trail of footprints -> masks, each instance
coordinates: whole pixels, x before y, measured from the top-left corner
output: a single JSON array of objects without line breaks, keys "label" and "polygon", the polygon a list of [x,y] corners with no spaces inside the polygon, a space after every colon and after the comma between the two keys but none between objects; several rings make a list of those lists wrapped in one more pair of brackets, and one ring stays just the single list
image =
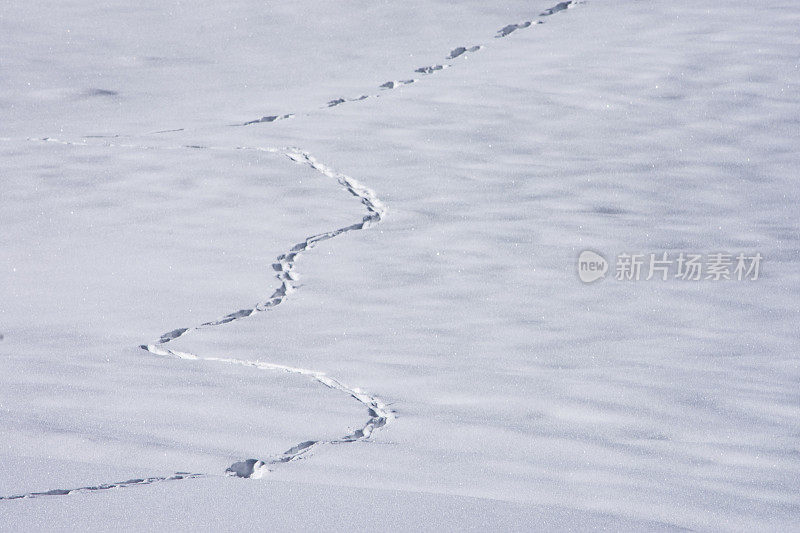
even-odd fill
[{"label": "trail of footprints", "polygon": [[[251,308],[243,309],[194,327],[177,328],[161,335],[156,343],[139,346],[154,355],[239,365],[269,371],[277,371],[306,376],[329,388],[347,394],[367,409],[368,420],[361,426],[338,439],[304,441],[275,456],[258,459],[253,458],[235,462],[224,471],[227,475],[246,478],[262,478],[273,466],[297,460],[321,445],[335,445],[369,439],[375,430],[382,428],[393,420],[395,414],[380,399],[318,371],[259,361],[242,360],[233,358],[203,357],[187,352],[169,349],[164,345],[195,330],[217,326],[243,319],[281,304],[289,294],[297,288],[295,267],[300,255],[320,243],[345,233],[369,228],[381,221],[387,210],[374,192],[351,177],[334,170],[315,159],[310,153],[294,148],[238,147],[234,148],[192,145],[165,147],[106,142],[101,146],[152,150],[156,149],[173,150],[194,149],[236,151],[246,150],[281,154],[298,164],[302,164],[335,181],[345,190],[360,201],[367,211],[360,221],[326,232],[310,236],[277,257],[272,267],[280,284],[271,295]],[[57,496],[122,488],[135,485],[146,485],[161,482],[211,477],[211,474],[177,472],[170,476],[158,476],[70,489],[59,489],[8,496],[0,496],[0,501],[47,496]],[[26,140],[77,146],[97,146],[84,142],[73,142],[50,138]]]},{"label": "trail of footprints", "polygon": [[[535,21],[525,21],[521,23],[507,25],[496,32],[495,38],[503,38],[518,30],[525,29],[535,25],[544,24],[544,20],[540,19]],[[323,108],[332,108],[348,103],[361,101],[371,98],[380,98],[381,92],[370,94],[363,94],[355,98],[338,97],[327,102]],[[486,45],[460,46],[453,49],[445,59],[450,60],[466,57],[471,54],[482,50]],[[574,7],[584,0],[570,0],[562,2],[541,12],[539,16],[544,18]],[[238,124],[232,126],[248,126],[263,123],[270,123],[295,117],[294,112],[289,114],[264,116],[257,119]],[[394,89],[420,81],[419,79],[412,78],[401,80],[390,80],[377,87],[382,91]],[[414,72],[425,76],[437,73],[454,65],[447,63],[418,67]]]},{"label": "trail of footprints", "polygon": [[86,492],[93,492],[114,489],[119,489],[132,486],[147,485],[162,482],[209,477],[203,474],[193,474],[185,472],[176,472],[174,475],[131,479],[124,481],[114,483],[102,484],[79,487],[71,489],[53,489],[48,491],[27,493],[23,494],[8,496],[0,496],[0,500],[14,500],[26,498],[35,498],[45,496],[62,496]]},{"label": "trail of footprints", "polygon": [[[220,150],[252,150],[284,155],[296,163],[306,165],[325,176],[331,178],[365,206],[367,214],[358,222],[323,233],[310,236],[276,258],[272,266],[280,285],[266,299],[250,307],[236,311],[193,327],[181,327],[162,334],[156,342],[140,346],[154,355],[239,365],[270,371],[277,371],[306,376],[329,388],[347,394],[367,409],[368,419],[361,427],[337,439],[304,441],[275,456],[259,459],[253,458],[235,462],[224,471],[228,475],[246,478],[261,478],[273,466],[299,459],[321,445],[335,445],[369,439],[374,431],[383,427],[392,421],[395,415],[380,399],[317,371],[265,362],[231,358],[203,357],[187,352],[170,349],[167,344],[196,330],[218,326],[243,319],[278,306],[298,287],[295,266],[300,255],[322,242],[347,232],[366,229],[382,220],[386,210],[374,192],[357,181],[322,164],[307,152],[294,148],[234,147],[219,147],[196,145],[185,145],[166,147],[106,142],[103,146],[140,149],[159,149],[172,150],[195,149]],[[6,496],[0,496],[0,501],[101,491],[163,482],[212,477],[212,474],[177,472],[173,475],[131,479],[119,482]],[[518,30],[545,22],[538,20],[507,25],[496,32],[495,38],[503,38]],[[447,61],[462,58],[483,49],[484,45],[458,46],[446,57]],[[234,126],[248,126],[293,118],[295,114],[289,113],[262,117]],[[546,17],[575,6],[580,1],[570,0],[558,4],[542,12],[539,17]],[[414,72],[422,75],[431,75],[453,66],[450,62],[417,68]],[[326,108],[381,96],[377,93],[353,98],[336,98],[326,104]],[[413,79],[388,81],[378,87],[382,92],[418,82]],[[26,140],[38,142],[49,142],[78,146],[92,146],[85,142],[73,142],[50,138]],[[149,134],[184,132],[184,128],[158,130]],[[115,135],[95,138],[119,138]],[[1,141],[13,141],[3,137]]]},{"label": "trail of footprints", "polygon": [[[144,349],[162,355],[182,356],[186,355],[163,348],[164,345],[187,334],[192,331],[221,325],[252,316],[256,313],[268,310],[282,303],[286,297],[297,289],[295,268],[297,260],[301,254],[311,249],[321,242],[325,241],[347,232],[365,229],[380,222],[385,213],[385,208],[372,191],[352,178],[337,172],[321,163],[308,153],[297,149],[287,149],[282,152],[295,163],[305,164],[320,173],[335,180],[348,192],[360,200],[367,210],[367,214],[359,222],[308,237],[303,241],[292,246],[291,249],[277,257],[272,267],[280,284],[269,297],[251,307],[239,310],[212,321],[206,322],[194,327],[183,327],[164,333],[155,344],[140,346]],[[241,147],[238,150],[252,150],[273,151],[273,149]],[[208,148],[206,147],[188,146],[192,148]]]}]

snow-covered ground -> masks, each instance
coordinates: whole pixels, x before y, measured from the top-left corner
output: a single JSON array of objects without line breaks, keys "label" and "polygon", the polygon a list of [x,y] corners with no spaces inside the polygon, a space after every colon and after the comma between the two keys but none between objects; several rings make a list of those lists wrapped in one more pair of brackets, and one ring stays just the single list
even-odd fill
[{"label": "snow-covered ground", "polygon": [[[609,529],[791,530],[800,522],[800,208],[800,93],[800,7],[789,1],[705,3],[678,1],[593,0],[569,5],[536,1],[275,2],[26,2],[11,0],[0,5],[0,415],[0,530],[220,529],[451,530]],[[757,281],[614,280],[612,259],[621,253],[759,253],[765,258]],[[589,248],[612,260],[608,279],[586,285],[577,278],[576,257]],[[249,459],[264,461],[259,480],[226,475],[226,468]],[[194,328],[241,311],[229,323]],[[252,461],[233,470],[250,474]]]}]

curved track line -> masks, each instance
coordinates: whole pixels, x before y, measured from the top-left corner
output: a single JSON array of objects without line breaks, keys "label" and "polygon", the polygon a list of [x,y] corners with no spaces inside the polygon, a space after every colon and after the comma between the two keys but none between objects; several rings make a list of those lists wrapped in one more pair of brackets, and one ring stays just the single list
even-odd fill
[{"label": "curved track line", "polygon": [[[241,122],[227,124],[228,127],[246,127],[260,124],[271,123],[301,117],[308,117],[321,110],[325,110],[345,104],[381,97],[388,90],[392,90],[407,85],[415,84],[422,80],[417,78],[406,78],[408,79],[391,80],[379,85],[375,91],[353,97],[336,97],[315,109],[297,113],[279,113]],[[538,19],[507,25],[495,32],[494,39],[503,38],[516,31],[533,27],[546,23],[546,18],[584,3],[588,0],[567,0],[559,3],[539,13]],[[132,138],[144,136],[183,132],[196,132],[219,127],[215,126],[201,126],[190,128],[179,127],[156,130],[137,135],[97,135],[92,138]],[[490,43],[467,46],[460,46],[453,48],[443,60],[447,61],[460,60],[487,47]],[[456,62],[450,63],[445,62],[416,68],[413,73],[429,76],[454,66]]]},{"label": "curved track line", "polygon": [[[163,334],[156,343],[140,346],[155,355],[242,365],[264,370],[279,371],[308,376],[327,387],[346,393],[368,409],[369,418],[363,427],[338,439],[305,441],[276,456],[264,460],[250,459],[234,463],[225,472],[230,475],[254,478],[263,476],[270,466],[292,461],[308,453],[316,447],[325,444],[339,444],[368,439],[374,431],[383,427],[394,418],[394,414],[381,400],[317,371],[258,361],[250,361],[228,358],[202,357],[189,353],[165,348],[165,344],[195,330],[217,326],[245,318],[279,305],[296,287],[295,262],[299,255],[321,242],[350,231],[365,229],[381,221],[387,210],[373,192],[350,177],[335,171],[319,162],[306,152],[295,148],[221,147],[194,145],[166,146],[149,146],[133,144],[107,143],[100,146],[146,149],[180,150],[185,149],[232,150],[252,150],[285,155],[297,163],[304,164],[325,175],[334,179],[366,207],[368,214],[359,222],[327,232],[311,236],[278,257],[273,266],[280,285],[268,299],[250,308],[230,313],[218,319],[195,326],[178,328]],[[210,474],[195,474],[177,472],[172,476],[140,478],[115,483],[30,493],[13,496],[0,496],[0,500],[71,494],[81,492],[89,492],[169,481],[214,476]],[[503,38],[518,30],[545,23],[541,19],[508,25],[496,32],[495,38]],[[294,112],[267,116],[229,126],[240,127],[295,118]],[[576,6],[586,0],[567,0],[541,12],[538,17],[547,17]],[[468,47],[460,46],[453,49],[445,59],[454,60],[482,50],[486,45],[480,44]],[[380,97],[381,92],[350,98],[335,98],[320,109],[335,107],[342,104]],[[430,75],[454,66],[450,62],[415,68],[415,74]],[[389,81],[379,86],[380,91],[390,90],[420,81],[414,78],[396,81]],[[98,146],[84,142],[72,142],[51,138],[33,139],[28,137],[27,141],[56,143],[77,146]],[[143,135],[196,131],[204,128],[171,128],[148,132]],[[135,136],[118,134],[91,136],[85,138],[131,138]],[[15,139],[0,138],[5,143]],[[310,111],[301,115],[308,116]]]},{"label": "curved track line", "polygon": [[[263,116],[259,118],[227,125],[231,127],[244,127],[290,119],[297,117],[307,117],[320,110],[324,110],[342,105],[374,98],[379,98],[388,90],[392,90],[407,85],[414,84],[422,80],[415,78],[391,80],[377,86],[378,92],[371,92],[353,97],[336,97],[316,109],[298,113],[281,113]],[[546,18],[584,3],[587,0],[566,0],[540,12],[536,20],[530,20],[515,24],[506,25],[495,33],[494,38],[503,38],[518,30],[529,28],[546,23]],[[467,46],[459,46],[451,50],[444,60],[448,61],[459,60],[486,48],[490,43]],[[414,73],[428,76],[454,66],[456,63],[442,63],[415,68]],[[148,134],[156,134],[187,131],[183,128],[178,128],[152,132]]]},{"label": "curved track line", "polygon": [[[317,440],[305,441],[291,448],[279,456],[267,460],[251,459],[234,463],[225,472],[241,477],[260,477],[268,470],[268,466],[292,461],[307,453],[313,448],[322,444],[336,444],[368,439],[374,430],[381,428],[391,421],[394,415],[380,399],[348,386],[336,379],[317,371],[258,361],[247,361],[228,358],[202,357],[189,353],[166,348],[162,346],[195,330],[219,326],[249,317],[258,312],[265,311],[283,303],[286,297],[297,288],[294,270],[298,257],[318,244],[347,232],[365,229],[381,221],[386,212],[386,208],[373,192],[354,179],[322,164],[307,152],[297,149],[290,149],[282,153],[295,162],[306,165],[326,176],[334,179],[346,190],[361,201],[368,212],[360,222],[308,237],[303,241],[294,245],[288,252],[280,255],[272,266],[280,283],[279,287],[264,301],[252,307],[230,313],[219,319],[201,324],[192,328],[182,327],[163,334],[156,343],[140,347],[156,355],[172,356],[184,359],[215,361],[253,367],[265,370],[274,370],[309,376],[328,387],[348,394],[367,408],[370,418],[363,427],[338,439],[325,441]],[[273,151],[269,149],[239,147],[240,150],[254,149],[264,151]]]},{"label": "curved track line", "polygon": [[[308,237],[303,241],[294,245],[291,249],[277,257],[272,266],[276,272],[276,278],[281,282],[278,288],[265,300],[256,304],[252,307],[238,310],[213,321],[206,322],[194,327],[182,327],[164,333],[154,345],[143,345],[142,348],[146,349],[167,343],[183,336],[192,331],[220,325],[249,317],[259,312],[265,311],[282,303],[288,295],[298,288],[296,283],[297,277],[294,272],[296,261],[301,254],[311,249],[319,243],[350,231],[365,229],[381,221],[386,212],[386,208],[370,189],[364,186],[354,179],[331,169],[318,161],[307,152],[295,148],[282,150],[267,148],[239,147],[235,150],[252,150],[282,153],[298,164],[305,164],[320,173],[335,180],[346,190],[361,201],[369,213],[359,222]],[[207,149],[223,149],[225,148],[203,147]],[[191,148],[201,148],[196,145]]]},{"label": "curved track line", "polygon": [[[395,414],[383,401],[322,372],[261,361],[251,361],[232,358],[206,357],[167,348],[163,345],[194,330],[218,326],[248,317],[281,304],[290,293],[297,288],[294,270],[299,255],[320,243],[347,232],[366,229],[380,222],[386,213],[386,208],[373,191],[353,178],[334,170],[318,161],[308,152],[295,148],[237,147],[233,148],[195,145],[169,146],[165,147],[112,143],[100,144],[68,141],[52,138],[32,139],[27,141],[55,143],[72,146],[99,146],[133,148],[149,150],[160,149],[172,150],[187,149],[199,149],[237,151],[245,150],[281,154],[298,164],[306,165],[325,176],[336,180],[341,187],[360,200],[368,212],[361,221],[326,232],[310,236],[279,256],[273,266],[280,285],[267,299],[251,308],[240,310],[213,321],[191,328],[179,328],[163,334],[156,343],[139,346],[153,355],[176,357],[182,359],[199,360],[246,366],[269,371],[276,371],[307,376],[327,387],[347,394],[367,409],[368,419],[361,427],[337,439],[304,441],[277,455],[261,459],[249,459],[235,462],[224,471],[228,475],[246,478],[259,478],[269,472],[271,466],[287,463],[306,455],[319,446],[357,442],[369,439],[375,431],[384,427],[394,419]],[[131,479],[126,481],[67,489],[59,489],[8,496],[0,496],[0,500],[7,500],[48,496],[60,496],[83,492],[90,492],[163,482],[214,476],[210,474],[177,472],[173,475]]]},{"label": "curved track line", "polygon": [[105,490],[125,488],[131,486],[148,485],[162,482],[201,478],[210,476],[203,474],[195,474],[178,472],[170,476],[164,476],[132,479],[125,481],[106,484],[101,484],[90,486],[86,486],[70,489],[57,489],[41,492],[32,492],[23,494],[8,496],[0,496],[0,500],[14,500],[28,498],[35,498],[45,496],[61,496],[86,492],[93,492]]}]

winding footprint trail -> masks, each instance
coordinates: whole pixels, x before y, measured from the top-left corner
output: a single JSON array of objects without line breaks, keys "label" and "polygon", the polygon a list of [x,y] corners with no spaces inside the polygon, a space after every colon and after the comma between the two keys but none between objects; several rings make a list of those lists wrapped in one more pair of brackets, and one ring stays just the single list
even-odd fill
[{"label": "winding footprint trail", "polygon": [[[379,398],[367,394],[359,389],[347,386],[338,380],[318,371],[258,361],[249,361],[229,358],[201,357],[191,353],[167,349],[164,345],[195,330],[218,326],[246,318],[281,304],[289,294],[296,289],[294,270],[298,257],[318,244],[347,232],[365,229],[380,222],[387,210],[371,190],[350,177],[340,173],[322,164],[307,152],[297,149],[289,149],[281,152],[296,163],[305,164],[320,173],[337,181],[339,185],[361,201],[368,213],[359,222],[308,237],[285,253],[280,255],[272,266],[281,285],[267,299],[250,308],[238,310],[213,321],[207,322],[193,328],[184,327],[173,330],[162,335],[157,343],[140,346],[145,350],[156,355],[171,356],[186,359],[222,362],[252,367],[264,370],[280,371],[308,376],[327,387],[346,393],[367,408],[369,419],[361,428],[336,440],[309,440],[294,446],[278,456],[266,460],[250,459],[234,463],[225,472],[240,477],[261,477],[269,470],[269,466],[292,461],[307,453],[313,448],[323,444],[339,444],[368,439],[376,429],[382,428],[392,420],[394,415]],[[240,147],[236,150],[251,150],[279,152],[275,149]]]},{"label": "winding footprint trail", "polygon": [[[256,151],[282,155],[296,163],[308,166],[323,175],[336,181],[338,185],[360,201],[367,211],[360,221],[323,233],[310,236],[279,256],[272,266],[280,283],[271,295],[251,307],[239,310],[196,326],[177,328],[165,333],[155,342],[139,346],[153,355],[245,366],[267,371],[275,371],[306,376],[331,389],[348,395],[367,409],[368,419],[361,427],[337,439],[304,441],[279,454],[259,459],[253,458],[235,462],[225,470],[225,475],[247,478],[258,478],[270,471],[270,467],[296,460],[321,446],[356,442],[369,439],[375,431],[384,427],[394,419],[395,415],[380,399],[348,385],[319,371],[264,362],[231,358],[207,357],[168,348],[167,344],[194,331],[219,326],[243,319],[278,306],[297,288],[295,269],[297,258],[318,244],[347,232],[366,229],[380,222],[386,214],[386,208],[372,190],[350,177],[334,170],[318,161],[309,153],[297,148],[246,147],[228,147],[193,145],[157,146],[111,142],[95,143],[62,140],[54,138],[20,139],[0,138],[2,142],[20,141],[54,143],[73,146],[99,146],[148,150],[197,150]],[[223,474],[177,472],[172,475],[130,479],[125,481],[66,489],[57,489],[0,497],[1,501],[92,492],[165,482],[219,476]],[[585,0],[571,0],[562,2],[538,14],[541,19],[507,25],[496,32],[495,38],[503,38],[516,31],[544,23],[544,18],[576,6]],[[416,83],[419,79],[409,78],[384,82],[378,88],[379,92],[348,98],[341,97],[330,100],[322,109],[379,97],[385,91]],[[466,57],[485,48],[485,43],[471,46],[460,46],[451,50],[445,60],[451,61]],[[295,118],[295,113],[282,113],[228,126],[243,127]],[[454,63],[444,63],[416,68],[414,72],[427,77],[452,67]],[[114,139],[142,137],[142,135],[116,135],[87,136],[83,139]],[[170,128],[144,133],[148,135],[188,132],[188,128]],[[310,116],[310,111],[300,115]]]},{"label": "winding footprint trail", "polygon": [[[507,25],[496,32],[495,38],[504,38],[516,31],[545,23],[546,18],[566,10],[571,9],[585,2],[585,0],[568,0],[557,4],[541,12],[537,21],[530,20],[519,23]],[[372,92],[353,97],[337,97],[330,100],[318,109],[327,109],[350,103],[362,101],[373,98],[380,98],[385,91],[394,89],[419,82],[421,78],[390,80],[378,86],[378,92]],[[240,123],[228,124],[232,127],[244,127],[267,123],[272,123],[301,116],[306,117],[311,115],[316,111],[307,111],[299,113],[288,113],[267,115]],[[445,62],[467,57],[472,54],[486,48],[489,44],[478,44],[470,46],[459,46],[451,50],[445,58]],[[452,67],[455,63],[442,63],[415,68],[414,73],[424,76],[428,76]],[[177,129],[151,132],[149,134],[157,134],[187,131],[181,127]]]},{"label": "winding footprint trail", "polygon": [[[153,150],[173,150],[194,149],[236,151],[256,151],[282,155],[296,163],[306,165],[321,174],[336,181],[339,186],[358,199],[368,212],[360,221],[319,234],[310,236],[279,256],[272,266],[280,283],[278,288],[265,300],[249,308],[230,313],[218,319],[192,327],[179,328],[163,334],[156,343],[139,346],[151,354],[190,360],[199,360],[245,366],[262,370],[283,372],[306,376],[331,389],[347,394],[367,409],[368,420],[357,429],[337,439],[304,441],[279,454],[259,459],[253,458],[235,462],[225,470],[225,474],[245,478],[260,478],[270,471],[270,467],[296,460],[320,446],[350,443],[369,439],[375,431],[389,424],[394,418],[394,412],[381,400],[320,371],[265,362],[230,358],[206,357],[167,348],[164,345],[195,330],[219,326],[243,319],[278,306],[297,288],[295,268],[299,256],[322,242],[351,231],[366,229],[380,222],[386,213],[386,208],[373,191],[350,176],[340,173],[318,161],[308,152],[295,148],[237,147],[233,148],[195,145],[185,145],[166,147],[105,142],[99,146]],[[64,489],[57,489],[0,497],[0,501],[47,496],[61,496],[83,492],[93,492],[163,482],[214,476],[215,474],[177,472],[173,475],[131,479],[126,481]],[[65,141],[53,138],[28,139],[28,141],[55,143],[72,146],[98,146],[96,143]]]}]

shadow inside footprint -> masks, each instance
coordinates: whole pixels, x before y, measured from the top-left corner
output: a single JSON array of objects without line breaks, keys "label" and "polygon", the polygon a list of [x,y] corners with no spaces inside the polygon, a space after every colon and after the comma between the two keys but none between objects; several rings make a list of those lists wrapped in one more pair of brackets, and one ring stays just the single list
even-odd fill
[{"label": "shadow inside footprint", "polygon": [[254,459],[249,459],[244,461],[234,463],[226,470],[226,474],[236,477],[257,479],[262,477],[269,472],[266,463],[260,460]]},{"label": "shadow inside footprint", "polygon": [[566,1],[558,4],[542,12],[539,16],[549,16],[564,10],[568,9],[573,3],[573,1]]},{"label": "shadow inside footprint", "polygon": [[520,24],[514,24],[508,25],[503,28],[497,32],[496,38],[501,38],[506,36],[519,29],[527,28],[531,26],[531,21],[527,21]]},{"label": "shadow inside footprint", "polygon": [[467,52],[475,52],[483,48],[479,45],[468,47],[458,47],[452,50],[450,54],[447,59],[454,59],[462,55]]}]

